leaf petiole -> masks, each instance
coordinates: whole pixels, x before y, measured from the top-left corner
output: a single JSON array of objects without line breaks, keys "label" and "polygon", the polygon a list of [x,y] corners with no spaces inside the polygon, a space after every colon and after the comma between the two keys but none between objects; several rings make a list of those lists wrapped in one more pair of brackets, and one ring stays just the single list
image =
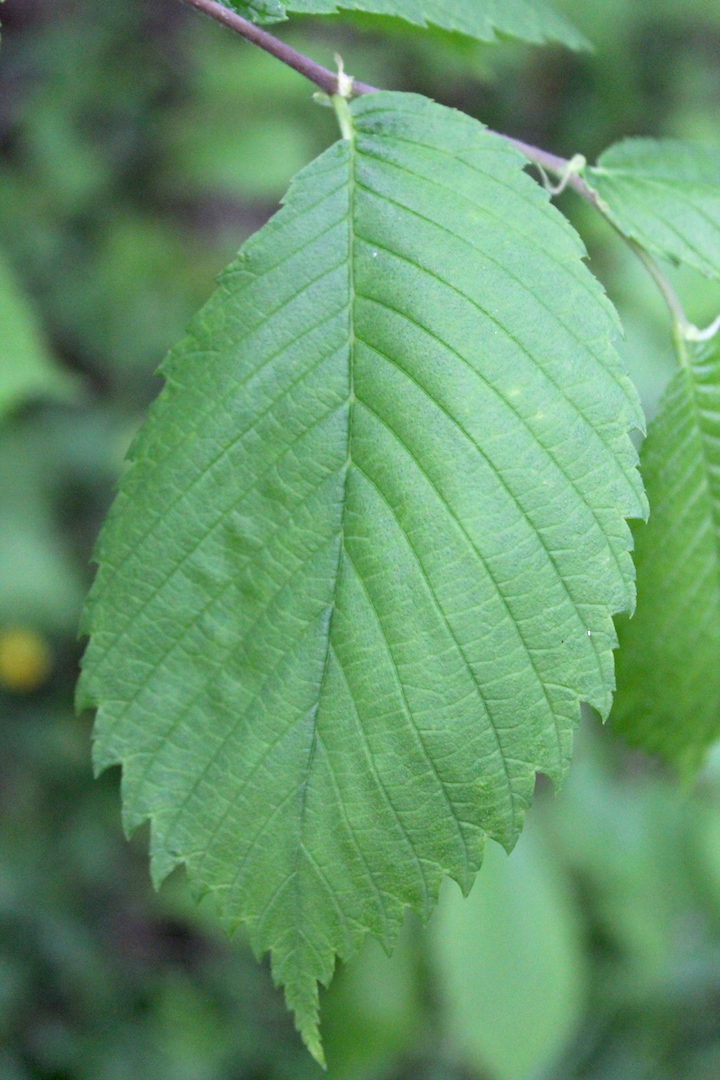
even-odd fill
[{"label": "leaf petiole", "polygon": [[349,108],[348,99],[340,94],[332,95],[332,103],[337,117],[341,132],[342,138],[350,142],[354,141],[355,130],[352,115]]}]

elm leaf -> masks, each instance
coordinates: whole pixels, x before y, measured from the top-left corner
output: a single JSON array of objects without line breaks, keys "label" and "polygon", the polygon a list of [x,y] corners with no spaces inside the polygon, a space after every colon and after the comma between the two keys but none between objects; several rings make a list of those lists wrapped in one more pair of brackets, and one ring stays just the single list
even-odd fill
[{"label": "elm leaf", "polygon": [[197,891],[214,891],[227,926],[245,923],[257,953],[267,952],[309,1048],[320,1059],[317,982],[330,983],[336,956],[349,960],[368,930],[391,948],[408,905],[427,919],[446,874],[470,890],[487,835],[512,848],[540,770],[559,784],[567,770],[581,699],[608,715],[613,685],[614,614],[634,604],[629,518],[645,514],[644,495],[628,430],[643,423],[638,400],[612,343],[617,327],[613,309],[584,264],[581,240],[525,171],[523,157],[473,119],[412,94],[379,93],[345,104],[344,137],[296,177],[282,210],[248,242],[163,368],[166,384],[131,452],[131,462],[98,546],[99,570],[84,624],[90,635],[79,702],[97,705],[96,768],[122,763],[125,823],[132,830],[149,818],[155,881],[183,862]]}]

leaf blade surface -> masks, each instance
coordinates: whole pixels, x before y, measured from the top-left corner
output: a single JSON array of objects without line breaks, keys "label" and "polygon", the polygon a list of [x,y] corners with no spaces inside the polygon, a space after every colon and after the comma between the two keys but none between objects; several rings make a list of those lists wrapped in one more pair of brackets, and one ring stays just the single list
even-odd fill
[{"label": "leaf blade surface", "polygon": [[256,22],[275,22],[293,15],[320,15],[354,11],[401,19],[418,26],[432,26],[488,42],[496,41],[499,34],[536,44],[556,42],[577,50],[590,48],[588,41],[567,19],[544,0],[503,0],[499,4],[493,0],[233,0],[231,5],[242,15]]},{"label": "leaf blade surface", "polygon": [[86,619],[92,636],[84,666],[82,701],[97,704],[97,768],[121,762],[127,827],[151,818],[155,878],[185,861],[193,881],[216,892],[227,923],[247,922],[257,952],[268,950],[308,1044],[319,1057],[316,982],[330,980],[336,954],[349,959],[368,929],[391,946],[408,904],[427,918],[445,873],[470,888],[488,834],[510,847],[517,837],[538,769],[560,782],[567,767],[581,698],[608,714],[613,684],[613,612],[633,605],[633,573],[626,517],[645,513],[629,428],[642,422],[636,395],[610,342],[616,327],[611,307],[583,264],[580,240],[524,171],[522,157],[475,121],[413,95],[382,93],[352,103],[355,138],[337,143],[295,180],[284,208],[245,248],[164,368],[167,383],[138,442],[97,553],[100,567]]}]

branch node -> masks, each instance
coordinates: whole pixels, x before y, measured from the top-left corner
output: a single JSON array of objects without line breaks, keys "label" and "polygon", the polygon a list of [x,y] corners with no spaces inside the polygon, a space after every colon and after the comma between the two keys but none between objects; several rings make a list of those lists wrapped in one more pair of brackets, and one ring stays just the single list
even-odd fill
[{"label": "branch node", "polygon": [[566,164],[560,176],[560,182],[555,185],[552,184],[542,164],[536,161],[536,165],[540,173],[543,185],[545,189],[552,198],[563,193],[573,177],[579,176],[587,166],[587,160],[583,154],[575,154]]},{"label": "branch node", "polygon": [[338,69],[337,80],[337,94],[344,99],[349,100],[353,94],[354,81],[354,77],[349,75],[345,71],[343,58],[336,52],[334,58]]}]

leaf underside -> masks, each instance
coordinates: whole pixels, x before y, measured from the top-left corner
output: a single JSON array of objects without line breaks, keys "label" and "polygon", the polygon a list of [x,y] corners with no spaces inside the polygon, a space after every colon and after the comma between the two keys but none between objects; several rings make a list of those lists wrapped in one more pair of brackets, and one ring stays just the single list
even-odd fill
[{"label": "leaf underside", "polygon": [[586,178],[607,205],[611,218],[620,230],[652,253],[692,267],[711,278],[720,279],[720,149],[669,139],[634,138],[618,143],[603,154],[596,168],[587,169]]},{"label": "leaf underside", "polygon": [[621,648],[617,656],[618,691],[612,714],[614,727],[632,744],[659,754],[686,773],[701,763],[709,744],[720,736],[720,477],[720,340],[700,345],[688,345],[692,365],[677,372],[666,391],[657,417],[651,424],[640,456],[651,509],[650,523],[636,528],[636,560],[638,579],[638,609],[633,620],[619,620]]},{"label": "leaf underside", "polygon": [[351,958],[367,930],[391,947],[408,904],[426,919],[446,873],[469,890],[488,834],[509,848],[517,838],[539,769],[559,783],[567,769],[581,699],[609,713],[616,639],[611,615],[634,603],[629,518],[646,509],[628,429],[642,423],[638,400],[611,342],[617,326],[611,306],[583,263],[581,241],[523,169],[522,157],[474,120],[413,95],[381,93],[352,103],[356,138],[338,142],[295,179],[283,209],[245,247],[164,367],[166,385],[131,453],[132,462],[99,543],[99,571],[85,622],[90,634],[80,702],[98,705],[96,767],[122,763],[125,822],[130,830],[149,818],[155,880],[183,861],[198,891],[214,890],[227,925],[247,924],[256,952],[271,950],[273,968],[310,1049],[319,1057],[317,981],[330,981],[336,957]]},{"label": "leaf underside", "polygon": [[431,0],[230,0],[230,6],[254,22],[269,23],[285,20],[289,15],[321,15],[352,11],[402,19],[413,24],[426,27],[431,25],[447,31],[459,33],[486,42],[496,41],[498,34],[536,44],[555,42],[575,50],[590,49],[589,42],[571,23],[544,0]]}]

